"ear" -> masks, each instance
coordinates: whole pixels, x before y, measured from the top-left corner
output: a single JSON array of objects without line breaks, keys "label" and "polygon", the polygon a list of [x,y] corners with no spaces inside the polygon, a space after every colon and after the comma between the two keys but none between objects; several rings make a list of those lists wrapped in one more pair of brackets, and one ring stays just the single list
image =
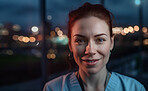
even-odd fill
[{"label": "ear", "polygon": [[111,51],[114,47],[114,34],[111,38],[111,45],[110,49]]}]

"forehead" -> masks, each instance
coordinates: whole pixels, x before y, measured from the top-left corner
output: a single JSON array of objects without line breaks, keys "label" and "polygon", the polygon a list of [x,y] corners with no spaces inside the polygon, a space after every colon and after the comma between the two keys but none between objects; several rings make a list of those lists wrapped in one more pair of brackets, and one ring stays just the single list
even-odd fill
[{"label": "forehead", "polygon": [[108,35],[110,34],[109,31],[109,27],[107,23],[103,20],[96,17],[91,16],[93,17],[84,18],[77,20],[74,24],[72,28],[72,35],[77,34],[85,35],[86,36],[92,34],[90,35],[94,35],[104,33]]}]

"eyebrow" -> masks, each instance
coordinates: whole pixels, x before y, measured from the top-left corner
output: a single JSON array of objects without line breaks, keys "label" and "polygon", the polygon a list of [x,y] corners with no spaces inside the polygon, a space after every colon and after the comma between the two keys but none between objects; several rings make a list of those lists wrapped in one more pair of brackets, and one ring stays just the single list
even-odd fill
[{"label": "eyebrow", "polygon": [[107,34],[103,33],[99,34],[98,34],[93,37],[103,36],[103,35],[107,36]]},{"label": "eyebrow", "polygon": [[[103,36],[103,35],[107,36],[107,34],[103,33],[99,34],[98,34],[93,37]],[[85,36],[84,35],[76,34],[73,36],[84,37],[85,39]]]},{"label": "eyebrow", "polygon": [[84,37],[85,39],[85,36],[84,35],[76,34],[72,37],[76,36],[80,37]]}]

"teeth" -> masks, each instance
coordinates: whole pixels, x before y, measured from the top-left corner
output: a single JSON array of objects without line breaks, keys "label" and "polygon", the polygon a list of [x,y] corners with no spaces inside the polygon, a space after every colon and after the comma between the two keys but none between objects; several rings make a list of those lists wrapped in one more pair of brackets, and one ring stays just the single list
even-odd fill
[{"label": "teeth", "polygon": [[87,61],[90,63],[95,62],[93,61]]}]

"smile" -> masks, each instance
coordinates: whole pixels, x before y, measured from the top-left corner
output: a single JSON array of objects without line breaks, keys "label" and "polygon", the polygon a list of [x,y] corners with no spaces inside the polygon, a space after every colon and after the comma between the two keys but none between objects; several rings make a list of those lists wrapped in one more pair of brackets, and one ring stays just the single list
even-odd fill
[{"label": "smile", "polygon": [[99,59],[86,59],[82,60],[85,64],[89,66],[93,66],[96,65],[101,58]]}]

